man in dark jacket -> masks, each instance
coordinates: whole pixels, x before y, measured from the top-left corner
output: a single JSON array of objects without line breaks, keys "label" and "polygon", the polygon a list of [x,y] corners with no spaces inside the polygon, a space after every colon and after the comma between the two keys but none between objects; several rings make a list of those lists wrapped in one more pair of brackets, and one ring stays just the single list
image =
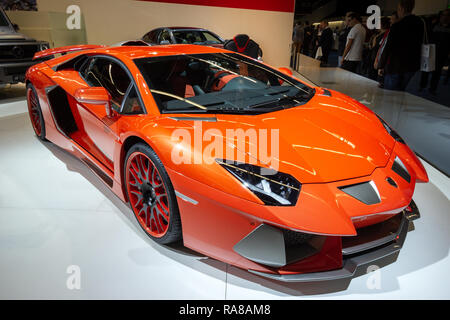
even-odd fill
[{"label": "man in dark jacket", "polygon": [[309,56],[311,55],[311,46],[313,35],[313,28],[310,26],[309,21],[306,21],[305,23],[304,34],[304,41],[303,46],[302,53]]},{"label": "man in dark jacket", "polygon": [[328,57],[333,45],[333,33],[331,29],[328,25],[328,21],[323,21],[320,23],[320,27],[322,31],[321,35],[319,39],[319,45],[322,49],[322,55],[321,62],[320,66],[326,66],[328,62]]},{"label": "man in dark jacket", "polygon": [[415,72],[420,69],[421,51],[421,47],[423,42],[424,30],[424,23],[422,19],[412,14],[415,4],[415,0],[400,0],[397,12],[400,20],[391,27],[386,44],[380,59],[379,67],[385,76],[384,83],[384,89],[404,91]]}]

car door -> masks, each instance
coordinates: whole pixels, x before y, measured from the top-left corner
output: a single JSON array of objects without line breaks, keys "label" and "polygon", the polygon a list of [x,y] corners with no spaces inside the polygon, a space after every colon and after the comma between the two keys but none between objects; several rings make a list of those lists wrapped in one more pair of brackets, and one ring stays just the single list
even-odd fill
[{"label": "car door", "polygon": [[106,160],[108,166],[113,168],[113,159],[115,144],[118,139],[117,123],[120,117],[120,110],[126,94],[129,90],[130,85],[132,81],[126,70],[116,61],[107,57],[91,57],[80,70],[80,74],[89,86],[94,87],[104,87],[110,94],[112,107],[116,112],[113,117],[108,117],[106,113],[105,106],[101,104],[83,103],[77,103],[79,113],[84,129],[86,135],[92,143],[92,151],[99,152],[107,159],[98,159],[101,160]]}]

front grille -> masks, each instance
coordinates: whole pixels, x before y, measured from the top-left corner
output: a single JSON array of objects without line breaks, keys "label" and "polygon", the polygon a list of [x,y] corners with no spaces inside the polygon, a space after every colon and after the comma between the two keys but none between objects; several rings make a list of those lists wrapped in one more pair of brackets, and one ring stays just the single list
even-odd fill
[{"label": "front grille", "polygon": [[3,60],[31,59],[38,50],[39,49],[38,45],[34,44],[30,45],[8,45],[0,46],[0,59]]},{"label": "front grille", "polygon": [[4,68],[4,74],[7,75],[14,75],[18,74],[25,75],[26,71],[28,68],[28,66],[18,66],[16,67],[8,67]]}]

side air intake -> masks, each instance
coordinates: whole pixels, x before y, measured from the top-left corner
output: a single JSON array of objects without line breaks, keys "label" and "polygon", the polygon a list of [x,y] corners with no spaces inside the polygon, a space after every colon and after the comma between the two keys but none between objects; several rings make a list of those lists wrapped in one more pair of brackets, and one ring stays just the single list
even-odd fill
[{"label": "side air intake", "polygon": [[257,263],[273,267],[281,267],[301,260],[320,252],[326,237],[324,236],[314,235],[288,230],[280,229],[263,223],[238,242],[232,249],[242,256]]},{"label": "side air intake", "polygon": [[410,183],[411,179],[411,177],[408,171],[403,163],[400,159],[399,157],[396,157],[393,164],[392,169],[392,170],[409,183]]},{"label": "side air intake", "polygon": [[377,187],[373,181],[366,182],[355,184],[339,187],[339,189],[347,194],[360,201],[368,205],[379,203],[381,201],[379,193]]}]

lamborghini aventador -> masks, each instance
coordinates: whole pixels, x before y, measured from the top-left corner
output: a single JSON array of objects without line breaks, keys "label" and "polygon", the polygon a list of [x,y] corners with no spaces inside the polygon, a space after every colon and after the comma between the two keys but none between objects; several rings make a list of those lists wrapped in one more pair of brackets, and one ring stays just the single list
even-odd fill
[{"label": "lamborghini aventador", "polygon": [[182,240],[185,246],[211,257],[263,276],[284,281],[310,281],[351,277],[358,267],[399,251],[405,239],[410,221],[420,216],[412,198],[416,182],[428,182],[427,173],[419,160],[398,134],[380,117],[359,102],[341,93],[304,83],[285,68],[277,69],[237,53],[218,48],[193,45],[130,46],[125,44],[114,47],[85,45],[44,50],[34,56],[38,58],[64,53],[63,55],[31,67],[26,74],[27,98],[31,123],[38,138],[48,140],[78,157],[121,199],[128,203],[144,232],[158,243],[165,244]]}]

